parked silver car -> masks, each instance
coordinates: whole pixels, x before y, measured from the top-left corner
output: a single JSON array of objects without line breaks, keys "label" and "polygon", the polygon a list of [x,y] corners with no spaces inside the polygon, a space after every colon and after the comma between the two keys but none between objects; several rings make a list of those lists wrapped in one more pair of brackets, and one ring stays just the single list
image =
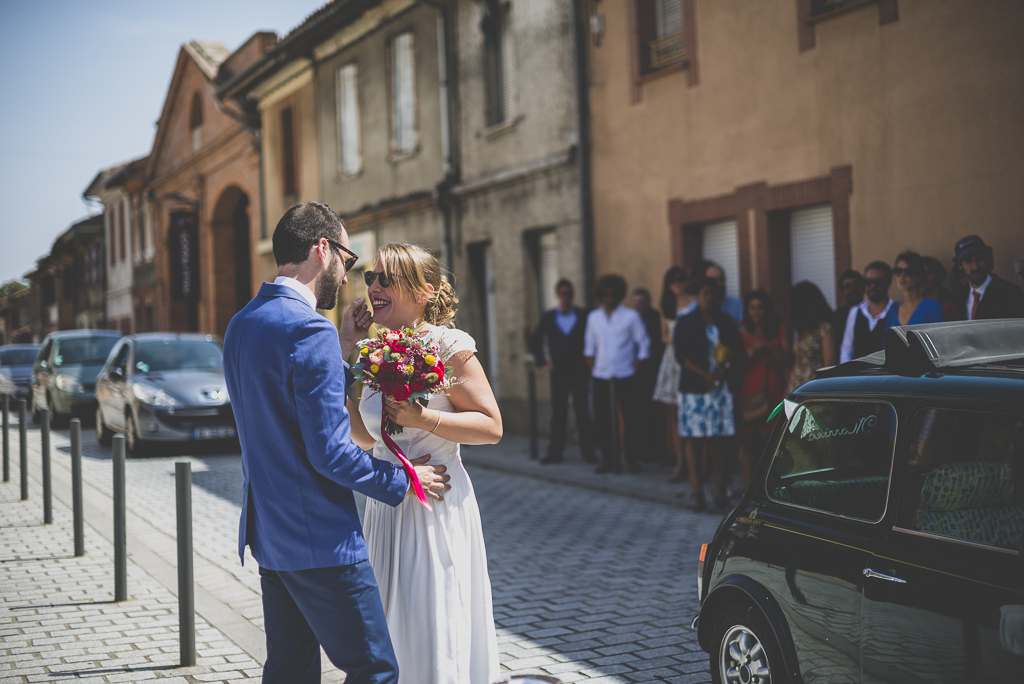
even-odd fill
[{"label": "parked silver car", "polygon": [[13,399],[24,398],[28,399],[30,395],[29,380],[32,374],[33,364],[39,350],[39,346],[30,344],[13,344],[0,346],[0,394],[9,394]]},{"label": "parked silver car", "polygon": [[40,408],[48,406],[51,423],[58,427],[64,426],[69,418],[73,416],[84,418],[92,415],[95,410],[94,390],[97,374],[115,343],[121,338],[121,333],[116,331],[78,329],[51,332],[43,341],[39,352],[35,360],[30,382],[32,418],[35,424],[39,424],[41,417]]},{"label": "parked silver car", "polygon": [[237,433],[223,373],[223,351],[220,342],[208,334],[144,333],[124,337],[112,350],[97,379],[96,433],[100,444],[109,447],[114,432],[125,434],[127,452],[135,454],[147,442],[175,442],[201,440],[234,439]]}]

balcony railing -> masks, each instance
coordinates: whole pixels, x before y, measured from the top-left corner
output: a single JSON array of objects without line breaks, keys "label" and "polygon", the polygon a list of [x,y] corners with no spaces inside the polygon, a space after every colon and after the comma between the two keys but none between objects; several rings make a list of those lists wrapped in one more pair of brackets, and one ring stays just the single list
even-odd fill
[{"label": "balcony railing", "polygon": [[684,32],[678,32],[649,42],[650,56],[650,67],[652,71],[683,62],[686,58]]}]

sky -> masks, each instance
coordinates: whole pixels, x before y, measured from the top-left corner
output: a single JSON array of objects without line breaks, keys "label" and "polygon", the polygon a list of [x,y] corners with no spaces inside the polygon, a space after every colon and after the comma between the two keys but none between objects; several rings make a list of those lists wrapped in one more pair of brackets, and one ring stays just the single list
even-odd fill
[{"label": "sky", "polygon": [[233,51],[258,30],[271,30],[283,36],[327,0],[177,0],[173,3],[148,0],[0,0],[0,25],[4,33],[0,46],[0,204],[0,282],[17,278],[34,269],[36,260],[49,252],[55,238],[76,221],[99,211],[82,200],[82,193],[99,170],[149,153],[180,45],[192,39],[220,41]]}]

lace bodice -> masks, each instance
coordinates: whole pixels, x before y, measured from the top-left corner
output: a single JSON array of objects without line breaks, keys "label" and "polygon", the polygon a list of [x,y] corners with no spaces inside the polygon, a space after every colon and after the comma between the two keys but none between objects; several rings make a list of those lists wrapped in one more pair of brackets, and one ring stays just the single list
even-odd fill
[{"label": "lace bodice", "polygon": [[[426,430],[405,427],[403,433],[391,436],[408,458],[412,459],[426,454],[431,454],[430,464],[446,464],[460,459],[459,445],[444,439]],[[359,406],[359,413],[370,435],[376,440],[373,449],[373,457],[399,464],[398,459],[388,450],[381,439],[382,395],[364,387]],[[477,352],[475,341],[467,332],[456,329],[437,327],[431,327],[426,336],[429,341],[437,340],[451,355],[463,351]],[[428,404],[428,408],[444,412],[454,412],[454,406],[445,394],[434,395]]]}]

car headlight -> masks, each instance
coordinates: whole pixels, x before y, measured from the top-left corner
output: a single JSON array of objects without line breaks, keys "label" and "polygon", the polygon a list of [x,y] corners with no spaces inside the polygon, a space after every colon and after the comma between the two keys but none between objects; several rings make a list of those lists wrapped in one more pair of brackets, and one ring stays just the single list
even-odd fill
[{"label": "car headlight", "polygon": [[81,383],[71,376],[61,374],[56,376],[56,386],[62,391],[69,393],[82,393],[85,391]]},{"label": "car headlight", "polygon": [[133,384],[133,393],[136,399],[145,404],[153,406],[159,406],[172,407],[181,404],[178,400],[168,393],[161,389],[149,387],[139,384]]}]

